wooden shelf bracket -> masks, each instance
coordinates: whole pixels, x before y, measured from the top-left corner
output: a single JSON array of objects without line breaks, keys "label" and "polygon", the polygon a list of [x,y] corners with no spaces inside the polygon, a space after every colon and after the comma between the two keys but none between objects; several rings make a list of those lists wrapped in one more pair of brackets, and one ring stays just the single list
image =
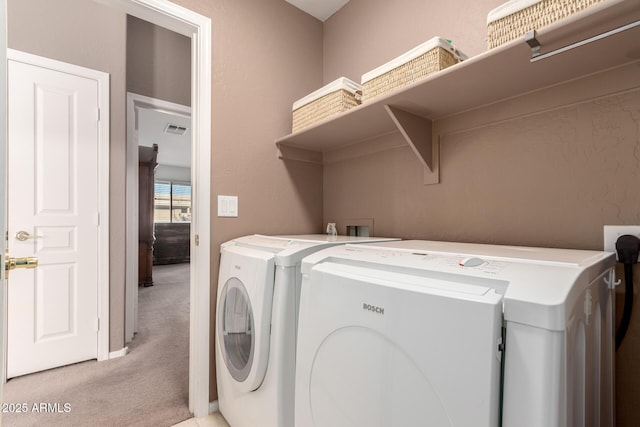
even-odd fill
[{"label": "wooden shelf bracket", "polygon": [[433,125],[431,120],[414,114],[390,105],[384,105],[386,110],[394,123],[419,160],[423,165],[425,169],[424,184],[433,184],[439,182],[439,154],[437,136],[434,140],[433,133]]},{"label": "wooden shelf bracket", "polygon": [[285,160],[290,160],[299,161],[316,164],[323,164],[323,153],[318,151],[313,150],[309,150],[302,148],[290,146],[281,143],[277,143],[277,152],[278,158]]}]

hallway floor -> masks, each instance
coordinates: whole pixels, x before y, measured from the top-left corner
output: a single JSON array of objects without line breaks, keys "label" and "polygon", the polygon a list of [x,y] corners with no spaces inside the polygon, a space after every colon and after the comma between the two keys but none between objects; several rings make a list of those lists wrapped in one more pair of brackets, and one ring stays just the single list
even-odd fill
[{"label": "hallway floor", "polygon": [[[26,404],[29,410],[22,413],[4,413],[2,419],[4,425],[15,427],[30,426],[64,427],[77,426],[168,427],[190,417],[188,406],[189,307],[189,264],[178,264],[167,266],[153,266],[154,286],[146,288],[139,288],[139,317],[138,332],[132,342],[128,344],[128,355],[100,362],[92,360],[11,379],[4,387],[4,404]],[[34,403],[39,405],[43,403],[53,405],[43,412],[33,411]],[[69,409],[65,412],[65,403]]]}]

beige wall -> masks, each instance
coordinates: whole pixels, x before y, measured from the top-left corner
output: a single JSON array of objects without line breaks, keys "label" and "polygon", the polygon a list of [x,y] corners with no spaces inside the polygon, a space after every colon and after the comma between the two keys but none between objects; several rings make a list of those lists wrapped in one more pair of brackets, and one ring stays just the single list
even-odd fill
[{"label": "beige wall", "polygon": [[110,107],[110,229],[110,350],[120,350],[124,345],[124,250],[125,200],[124,196],[125,174],[125,82],[126,14],[88,0],[7,0],[8,29],[8,46],[14,49],[109,73],[111,90]]},{"label": "beige wall", "polygon": [[[281,161],[276,157],[275,139],[291,131],[291,106],[294,101],[314,90],[322,84],[322,24],[282,0],[222,0],[212,1],[190,0],[173,1],[212,19],[212,212],[217,212],[216,199],[218,194],[239,196],[239,218],[212,218],[212,282],[211,305],[215,307],[220,244],[234,237],[254,233],[277,234],[293,234],[322,231],[322,166]],[[211,399],[216,399],[214,361],[212,356]],[[216,313],[212,313],[212,332],[214,327]],[[213,356],[213,337],[212,333],[211,338]]]},{"label": "beige wall", "polygon": [[371,70],[435,36],[439,36],[451,40],[463,52],[470,56],[484,51],[486,47],[486,17],[488,11],[505,2],[505,0],[490,0],[470,1],[458,0],[448,1],[400,0],[391,2],[387,0],[352,0],[324,23],[324,70],[323,79],[327,83],[343,75],[359,83],[362,74]]},{"label": "beige wall", "polygon": [[127,91],[141,95],[189,106],[191,94],[191,40],[187,37],[131,16],[127,16],[127,46],[126,63],[127,67],[126,82]]},{"label": "beige wall", "polygon": [[[327,164],[324,168],[324,222],[334,221],[343,226],[345,218],[373,218],[376,235],[407,238],[591,249],[602,250],[604,224],[640,224],[640,163],[637,158],[640,142],[640,89],[627,93],[546,112],[488,127],[444,137],[441,147],[441,184],[428,186],[422,185],[422,168],[409,148],[405,147],[342,162]],[[472,2],[457,0],[443,3],[402,0],[387,2],[383,0],[352,0],[349,4],[328,20],[324,27],[325,82],[343,74],[355,78],[436,34],[454,39],[459,48],[471,56],[484,51],[486,13],[503,0]],[[619,426],[634,426],[640,424],[640,321],[640,310],[636,309],[627,338],[617,355],[617,413]]]}]

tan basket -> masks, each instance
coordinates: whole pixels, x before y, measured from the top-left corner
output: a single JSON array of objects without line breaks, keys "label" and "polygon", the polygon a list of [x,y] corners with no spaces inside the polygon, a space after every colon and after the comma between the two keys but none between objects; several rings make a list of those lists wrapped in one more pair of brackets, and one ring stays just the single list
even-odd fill
[{"label": "tan basket", "polygon": [[487,23],[488,31],[487,40],[488,48],[491,49],[523,36],[530,30],[542,28],[605,0],[542,0],[542,1],[496,20]]},{"label": "tan basket", "polygon": [[361,103],[356,99],[356,95],[344,89],[339,89],[298,108],[293,110],[292,131],[295,132],[303,129],[325,119],[343,112]]},{"label": "tan basket", "polygon": [[362,102],[388,93],[394,90],[408,85],[457,63],[466,58],[466,56],[454,48],[445,40],[439,37],[435,37],[410,51],[362,76]]}]

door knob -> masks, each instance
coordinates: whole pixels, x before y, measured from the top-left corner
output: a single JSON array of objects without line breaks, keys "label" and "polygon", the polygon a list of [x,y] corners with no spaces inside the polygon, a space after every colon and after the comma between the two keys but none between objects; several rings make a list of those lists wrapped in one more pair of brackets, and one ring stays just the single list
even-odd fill
[{"label": "door knob", "polygon": [[44,237],[42,236],[31,236],[29,232],[22,230],[21,230],[17,232],[16,231],[15,238],[20,241],[25,241],[29,239],[34,239]]},{"label": "door knob", "polygon": [[8,278],[9,272],[11,270],[18,268],[32,269],[38,266],[38,257],[23,257],[13,258],[8,256],[8,250],[5,253],[5,278]]}]

